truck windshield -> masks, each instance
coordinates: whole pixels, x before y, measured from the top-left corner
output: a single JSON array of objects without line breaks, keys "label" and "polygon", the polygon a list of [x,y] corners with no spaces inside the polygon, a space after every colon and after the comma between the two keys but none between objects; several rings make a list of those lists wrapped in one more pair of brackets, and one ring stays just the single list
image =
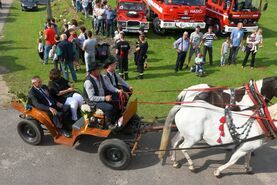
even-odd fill
[{"label": "truck windshield", "polygon": [[233,11],[258,11],[260,8],[260,3],[261,5],[260,1],[262,0],[235,0],[234,3],[233,7]]},{"label": "truck windshield", "polygon": [[168,4],[178,4],[182,5],[195,6],[201,6],[205,5],[205,0],[166,0],[164,1]]},{"label": "truck windshield", "polygon": [[121,2],[118,7],[119,7],[120,10],[124,10],[135,11],[142,11],[143,9],[143,4],[141,3],[125,2]]}]

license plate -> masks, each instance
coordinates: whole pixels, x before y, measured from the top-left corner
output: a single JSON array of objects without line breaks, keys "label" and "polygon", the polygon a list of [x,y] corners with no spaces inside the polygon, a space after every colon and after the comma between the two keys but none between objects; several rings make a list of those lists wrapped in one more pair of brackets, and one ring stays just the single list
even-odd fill
[{"label": "license plate", "polygon": [[184,16],[180,18],[184,20],[189,20],[191,18],[189,17]]}]

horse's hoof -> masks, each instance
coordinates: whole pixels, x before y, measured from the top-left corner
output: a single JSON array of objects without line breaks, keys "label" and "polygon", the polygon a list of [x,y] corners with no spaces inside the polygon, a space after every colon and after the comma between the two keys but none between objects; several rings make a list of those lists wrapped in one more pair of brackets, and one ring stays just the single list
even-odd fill
[{"label": "horse's hoof", "polygon": [[194,166],[190,166],[188,167],[191,172],[194,172],[195,170]]},{"label": "horse's hoof", "polygon": [[174,168],[180,168],[181,167],[180,163],[176,162],[174,162],[173,165]]},{"label": "horse's hoof", "polygon": [[214,173],[215,177],[220,178],[222,177],[221,173],[217,170],[215,170]]}]

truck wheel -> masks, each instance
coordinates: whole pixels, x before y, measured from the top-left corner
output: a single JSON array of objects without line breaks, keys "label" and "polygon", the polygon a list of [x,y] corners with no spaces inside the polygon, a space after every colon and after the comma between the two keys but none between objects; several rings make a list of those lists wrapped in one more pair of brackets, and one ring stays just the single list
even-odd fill
[{"label": "truck wheel", "polygon": [[119,170],[126,168],[130,161],[131,157],[130,149],[128,145],[124,142],[122,140],[116,139],[110,139],[103,141],[100,145],[98,149],[99,158],[104,165],[112,169]]},{"label": "truck wheel", "polygon": [[161,21],[160,20],[157,16],[153,21],[153,31],[158,34],[160,35],[164,35],[165,33],[165,29],[162,29],[160,26]]},{"label": "truck wheel", "polygon": [[41,143],[43,136],[44,135],[43,130],[40,124],[35,120],[23,120],[18,123],[17,128],[18,133],[23,140],[27,143],[33,145],[37,145]]},{"label": "truck wheel", "polygon": [[213,24],[213,30],[216,35],[220,35],[221,33],[221,26],[219,21],[217,20],[215,20]]}]

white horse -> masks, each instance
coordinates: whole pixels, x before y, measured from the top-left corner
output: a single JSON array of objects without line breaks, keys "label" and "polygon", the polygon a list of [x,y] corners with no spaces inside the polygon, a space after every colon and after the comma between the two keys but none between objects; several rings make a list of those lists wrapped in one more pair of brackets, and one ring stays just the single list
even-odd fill
[{"label": "white horse", "polygon": [[[190,148],[196,143],[203,139],[207,144],[211,145],[218,145],[218,140],[220,133],[219,128],[218,130],[220,124],[219,120],[224,114],[225,109],[218,107],[214,106],[203,101],[195,101],[194,103],[183,105],[178,105],[174,106],[173,111],[169,113],[169,117],[174,118],[177,127],[181,135],[184,140],[180,146],[180,148]],[[236,163],[239,158],[246,156],[245,164],[245,168],[247,172],[251,171],[252,169],[250,165],[251,152],[260,147],[264,143],[264,139],[257,139],[257,140],[245,142],[240,145],[233,154],[228,162],[215,170],[214,175],[218,177],[222,171]],[[254,113],[250,110],[246,110],[244,111],[236,112],[232,111],[231,113],[234,125],[237,127],[243,126]],[[260,126],[256,119],[254,119],[252,125],[248,133],[246,132],[239,136],[241,139],[246,137],[247,133],[247,138],[251,138],[257,136],[262,135],[263,131]],[[225,135],[221,137],[221,144],[232,143],[233,141],[226,123],[223,125]],[[277,117],[277,103],[268,108],[271,118],[275,120]],[[186,150],[182,150],[188,162],[190,170],[194,170],[193,162],[188,154]],[[243,128],[242,128],[237,131],[242,132]],[[277,127],[277,123],[275,122],[275,127]],[[175,161],[175,155],[173,159]]]},{"label": "white horse", "polygon": [[[277,97],[277,78],[276,76],[274,77],[264,78],[264,79],[256,81],[256,84],[258,92],[264,96],[266,103],[274,97]],[[194,101],[196,97],[200,95],[204,91],[200,91],[206,89],[213,88],[213,87],[207,84],[197,84],[199,85],[195,85],[183,90],[178,96],[176,101],[179,102],[189,102]],[[170,127],[173,122],[174,122],[174,118],[172,117],[167,117],[165,124],[164,130],[163,131],[163,135],[160,148],[162,150],[166,149],[168,144],[170,133]],[[251,99],[248,94],[250,92],[245,92],[245,95],[238,99],[241,101],[234,103],[242,110],[249,107],[250,107],[254,105]],[[173,138],[172,142],[171,140],[171,145],[175,148],[176,148],[182,143],[183,139],[179,132],[177,132]],[[169,115],[170,114],[175,114],[173,113],[179,110],[175,108],[174,106],[170,111]],[[229,95],[231,94],[231,90],[226,88],[223,92]],[[175,157],[176,153],[174,150],[172,153],[172,161],[176,161]],[[165,152],[160,152],[159,157],[161,158],[163,157]],[[173,165],[174,167],[178,167],[178,163],[174,162]],[[222,100],[221,102],[226,102],[226,100]],[[243,87],[240,87],[236,89],[240,89]],[[228,101],[227,104],[229,103]]]}]

